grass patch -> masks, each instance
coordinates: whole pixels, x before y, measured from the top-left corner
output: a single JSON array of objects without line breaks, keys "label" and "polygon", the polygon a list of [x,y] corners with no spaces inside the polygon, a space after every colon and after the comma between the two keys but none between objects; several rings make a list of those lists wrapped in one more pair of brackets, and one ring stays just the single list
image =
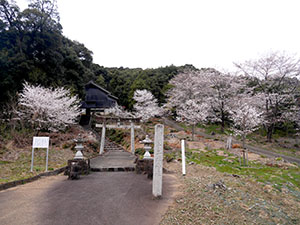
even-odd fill
[{"label": "grass patch", "polygon": [[124,142],[124,137],[126,136],[126,132],[120,129],[108,129],[106,135],[109,139],[119,144],[123,144]]},{"label": "grass patch", "polygon": [[0,165],[8,164],[12,162],[9,161],[0,161]]},{"label": "grass patch", "polygon": [[285,167],[281,168],[276,166],[277,165],[272,166],[264,165],[253,161],[249,161],[249,166],[241,166],[238,158],[234,156],[228,152],[224,151],[229,156],[222,156],[217,154],[217,150],[212,151],[208,152],[197,152],[188,150],[186,154],[187,160],[189,162],[193,162],[198,164],[202,164],[206,166],[215,167],[217,171],[224,172],[231,174],[250,176],[260,182],[268,184],[271,184],[279,189],[284,185],[291,187],[295,186],[300,188],[300,167]]}]

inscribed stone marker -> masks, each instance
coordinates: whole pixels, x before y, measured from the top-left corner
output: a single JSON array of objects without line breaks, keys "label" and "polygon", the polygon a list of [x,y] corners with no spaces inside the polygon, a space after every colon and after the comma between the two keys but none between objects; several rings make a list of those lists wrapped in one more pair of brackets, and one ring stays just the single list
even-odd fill
[{"label": "inscribed stone marker", "polygon": [[104,152],[105,139],[106,125],[106,121],[104,121],[102,129],[101,141],[100,145],[100,149],[99,154],[103,154]]},{"label": "inscribed stone marker", "polygon": [[164,125],[158,123],[155,127],[154,149],[154,157],[153,176],[153,186],[152,190],[154,198],[158,198],[162,196],[162,182],[163,162],[163,153],[164,133]]},{"label": "inscribed stone marker", "polygon": [[134,124],[135,123],[131,122],[131,153],[134,154],[135,152],[135,145],[134,140],[135,142],[134,129]]}]

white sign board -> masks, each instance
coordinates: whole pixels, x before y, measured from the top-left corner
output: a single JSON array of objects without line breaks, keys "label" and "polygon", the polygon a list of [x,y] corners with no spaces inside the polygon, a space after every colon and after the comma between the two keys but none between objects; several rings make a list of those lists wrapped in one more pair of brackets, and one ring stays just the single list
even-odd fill
[{"label": "white sign board", "polygon": [[31,147],[36,148],[48,148],[49,146],[49,137],[33,137],[33,146]]},{"label": "white sign board", "polygon": [[46,158],[46,173],[48,170],[48,163],[49,147],[49,137],[33,137],[32,153],[31,168],[31,172],[33,172],[34,153],[34,149],[37,148],[45,148],[47,149]]}]

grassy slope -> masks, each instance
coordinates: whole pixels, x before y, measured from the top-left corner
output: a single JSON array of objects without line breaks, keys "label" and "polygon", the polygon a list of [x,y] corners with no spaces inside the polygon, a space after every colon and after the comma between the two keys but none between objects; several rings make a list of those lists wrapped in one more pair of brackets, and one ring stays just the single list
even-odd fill
[{"label": "grassy slope", "polygon": [[[0,183],[4,183],[31,177],[36,175],[45,171],[46,149],[35,149],[34,166],[34,171],[30,173],[31,157],[31,145],[33,133],[30,132],[25,135],[20,133],[12,135],[16,137],[7,138],[0,147]],[[48,170],[50,171],[67,165],[67,161],[73,158],[75,154],[74,146],[75,146],[73,139],[78,137],[79,132],[86,140],[84,144],[85,148],[84,155],[87,157],[93,157],[98,147],[98,142],[87,132],[79,127],[73,127],[66,132],[62,133],[42,133],[38,136],[49,136],[52,143],[49,152]]]},{"label": "grassy slope", "polygon": [[[187,176],[181,177],[181,156],[180,149],[173,149],[165,152],[165,157],[174,161],[170,163],[165,163],[165,167],[176,174],[182,186],[182,194],[178,196],[174,205],[168,211],[161,222],[161,224],[300,224],[300,167],[295,165],[285,163],[279,159],[266,159],[250,161],[248,166],[241,166],[238,156],[223,149],[187,149],[186,153],[187,159]],[[200,138],[199,142],[205,143],[206,139]],[[176,134],[179,139],[181,135],[186,136],[182,134]],[[212,127],[208,132],[215,131]],[[168,146],[168,139],[166,142]]]}]

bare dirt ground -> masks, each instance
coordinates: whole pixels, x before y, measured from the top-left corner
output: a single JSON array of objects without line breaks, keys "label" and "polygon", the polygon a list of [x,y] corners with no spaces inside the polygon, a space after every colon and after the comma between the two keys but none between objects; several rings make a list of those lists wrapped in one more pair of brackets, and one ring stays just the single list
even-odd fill
[{"label": "bare dirt ground", "polygon": [[232,176],[231,174],[221,173],[214,168],[195,164],[187,166],[187,176],[181,176],[181,164],[178,162],[165,163],[166,169],[174,172],[180,182],[181,188],[181,192],[176,199],[174,204],[169,209],[162,220],[160,224],[255,224],[300,224],[300,192],[291,192],[288,188],[283,188],[281,192],[271,186],[257,182],[250,178],[242,176]]}]

